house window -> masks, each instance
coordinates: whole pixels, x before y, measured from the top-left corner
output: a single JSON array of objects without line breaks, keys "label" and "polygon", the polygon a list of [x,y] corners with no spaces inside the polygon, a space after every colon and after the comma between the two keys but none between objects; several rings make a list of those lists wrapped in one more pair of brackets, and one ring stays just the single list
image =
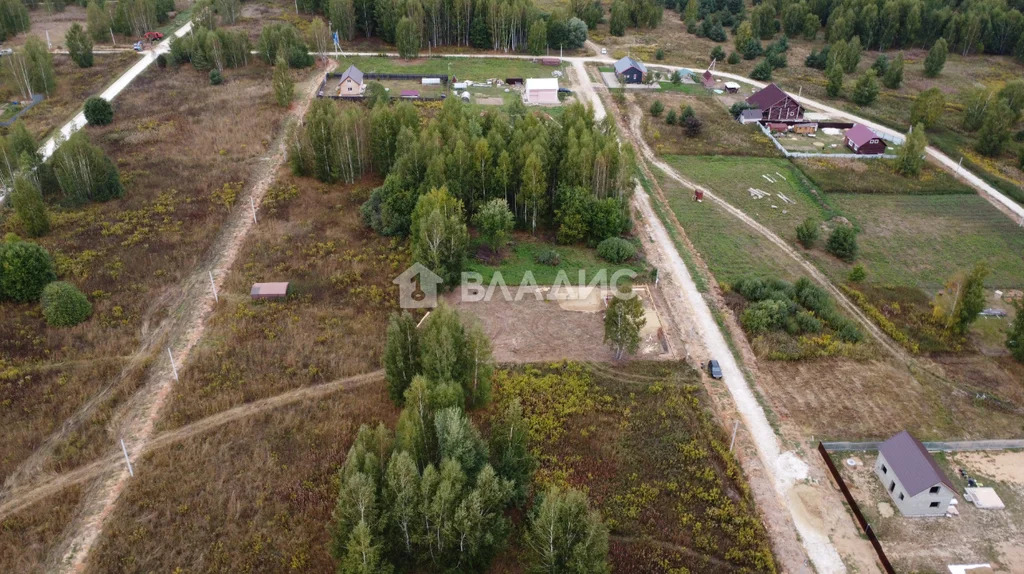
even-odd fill
[{"label": "house window", "polygon": [[930,488],[929,493],[932,494],[937,494],[939,491],[940,487],[938,486],[934,486]]},{"label": "house window", "polygon": [[889,488],[890,493],[892,493],[894,490],[895,486],[895,482],[893,481],[892,481]]},{"label": "house window", "polygon": [[900,493],[899,496],[899,500],[902,501],[903,501],[905,497],[904,498],[904,493]]},{"label": "house window", "polygon": [[887,468],[885,464],[882,464],[881,467],[883,474],[887,474]]},{"label": "house window", "polygon": [[936,508],[938,507],[940,503],[937,501],[935,501],[930,503],[930,508]]}]

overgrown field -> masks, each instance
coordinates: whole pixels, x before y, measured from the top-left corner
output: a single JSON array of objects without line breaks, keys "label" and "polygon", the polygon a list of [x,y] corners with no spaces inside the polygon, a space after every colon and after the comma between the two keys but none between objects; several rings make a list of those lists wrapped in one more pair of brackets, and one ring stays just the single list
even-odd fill
[{"label": "overgrown field", "polygon": [[[636,91],[636,99],[644,115],[643,124],[645,140],[660,154],[699,156],[721,155],[779,157],[780,153],[755,124],[741,125],[729,115],[729,110],[701,86],[702,93],[695,96],[679,92]],[[690,106],[703,125],[700,135],[689,137],[681,124],[669,125],[666,121],[667,115],[673,110],[678,117],[686,106]],[[657,100],[663,104],[664,110],[659,117],[653,117],[649,111],[652,103]]]},{"label": "overgrown field", "polygon": [[71,521],[82,497],[82,487],[75,486],[49,498],[42,500],[18,513],[0,520],[0,572],[41,573],[47,571],[54,541],[59,539],[63,531]]},{"label": "overgrown field", "polygon": [[[620,368],[563,363],[544,366],[528,366],[498,373],[495,382],[495,408],[516,399],[522,402],[534,450],[539,454],[540,467],[535,477],[536,486],[566,485],[585,490],[611,530],[611,565],[614,572],[659,572],[681,567],[693,572],[774,572],[775,566],[768,538],[738,463],[728,451],[728,438],[708,410],[698,373],[684,364],[634,362]],[[504,561],[516,563],[517,551],[505,552]]]},{"label": "overgrown field", "polygon": [[[263,201],[259,223],[251,232],[219,295],[220,303],[208,323],[206,337],[200,342],[177,384],[162,427],[175,427],[243,403],[278,394],[294,387],[327,381],[379,369],[388,314],[397,307],[397,289],[391,281],[410,264],[405,244],[378,235],[362,224],[358,208],[378,181],[365,181],[352,186],[322,184],[310,178],[297,178],[282,173]],[[253,282],[290,281],[290,297],[284,301],[250,301],[249,292]]]},{"label": "overgrown field", "polygon": [[905,194],[975,194],[975,191],[947,172],[929,163],[924,163],[921,174],[918,178],[905,177],[894,171],[891,161],[880,160],[825,159],[792,159],[819,190],[828,193]]},{"label": "overgrown field", "polygon": [[147,455],[137,466],[143,469],[123,495],[90,559],[90,572],[173,572],[178,568],[191,572],[330,572],[335,568],[327,549],[328,525],[338,494],[337,472],[360,425],[392,424],[397,414],[381,382],[245,418]]},{"label": "overgrown field", "polygon": [[[148,361],[147,356],[130,366],[124,361],[143,345],[155,340],[177,292],[176,285],[199,264],[228,213],[223,201],[225,185],[236,192],[242,189],[279,127],[281,114],[270,98],[270,68],[255,66],[228,73],[230,86],[211,87],[207,77],[190,68],[159,70],[155,66],[118,96],[114,124],[101,128],[87,127],[87,134],[116,161],[126,192],[123,199],[68,209],[51,202],[52,231],[38,241],[55,256],[58,278],[75,283],[92,300],[93,319],[73,328],[46,328],[37,304],[3,303],[0,327],[0,424],[6,436],[0,448],[0,475],[5,476],[88,399],[109,385],[113,390],[60,445],[54,467],[65,470],[112,446],[106,428],[116,403],[137,386]],[[0,233],[23,231],[7,210],[0,223]]]},{"label": "overgrown field", "polygon": [[[99,94],[119,76],[133,65],[140,57],[134,53],[119,53],[115,54],[95,54],[93,67],[81,69],[65,54],[54,54],[53,61],[56,79],[56,90],[41,102],[24,113],[20,118],[32,134],[41,141],[76,115],[87,98]],[[5,101],[22,98],[13,83],[5,82],[0,85],[0,97]],[[114,103],[117,110],[119,100]]]}]

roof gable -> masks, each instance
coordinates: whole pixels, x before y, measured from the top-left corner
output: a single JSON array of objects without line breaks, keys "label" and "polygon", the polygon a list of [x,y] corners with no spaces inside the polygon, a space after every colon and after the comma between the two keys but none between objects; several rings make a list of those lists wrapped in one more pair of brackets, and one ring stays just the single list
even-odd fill
[{"label": "roof gable", "polygon": [[872,139],[880,138],[879,136],[869,128],[861,124],[856,124],[845,132],[845,136],[853,143],[859,147],[867,143]]},{"label": "roof gable", "polygon": [[646,73],[647,71],[645,67],[642,63],[627,56],[615,62],[614,67],[616,73],[620,74],[629,69],[634,68],[638,70],[642,73]]},{"label": "roof gable", "polygon": [[353,65],[350,65],[348,69],[343,73],[339,83],[343,83],[346,79],[350,78],[358,84],[363,84],[363,73],[357,68]]},{"label": "roof gable", "polygon": [[938,484],[943,484],[952,491],[956,491],[955,487],[920,441],[915,438],[906,431],[902,431],[881,444],[879,450],[892,470],[896,475],[909,496],[913,497]]},{"label": "roof gable", "polygon": [[776,84],[772,83],[747,98],[746,102],[756,107],[763,109],[768,109],[783,101],[788,97],[786,93],[781,90]]}]

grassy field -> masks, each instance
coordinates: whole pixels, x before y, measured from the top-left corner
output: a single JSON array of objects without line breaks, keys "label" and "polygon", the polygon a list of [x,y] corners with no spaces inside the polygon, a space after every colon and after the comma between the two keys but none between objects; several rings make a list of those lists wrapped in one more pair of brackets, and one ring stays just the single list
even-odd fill
[{"label": "grassy field", "polygon": [[[494,265],[472,257],[466,267],[466,271],[481,273],[484,285],[489,285],[496,273],[500,272],[506,285],[521,285],[525,272],[530,271],[538,285],[550,285],[554,283],[560,271],[564,271],[572,284],[578,283],[579,272],[583,271],[589,282],[600,270],[605,270],[609,277],[620,269],[630,269],[639,275],[636,281],[641,282],[645,280],[648,267],[644,261],[635,260],[624,265],[611,264],[597,257],[596,250],[587,247],[559,245],[522,233],[515,236],[514,246],[504,253],[500,264]],[[560,261],[559,265],[547,265],[538,263],[535,258],[540,254],[549,251],[557,252]],[[471,252],[480,250],[478,244],[476,250],[471,248]]]},{"label": "grassy field", "polygon": [[[861,254],[857,260],[867,268],[869,281],[884,284],[914,286],[931,292],[940,289],[956,272],[969,270],[976,262],[985,261],[992,270],[985,284],[995,288],[1024,288],[1024,231],[982,198],[972,195],[888,196],[851,194],[832,194],[829,200],[861,230],[858,239]],[[818,259],[835,278],[845,273],[834,259],[823,255]]]},{"label": "grassy field", "polygon": [[[241,404],[296,388],[379,369],[388,314],[397,307],[397,287],[390,282],[408,265],[408,252],[402,242],[381,237],[363,225],[357,210],[377,181],[365,181],[352,186],[322,184],[310,178],[296,178],[283,171],[263,202],[261,224],[252,231],[224,283],[216,311],[209,321],[207,335],[199,344],[181,375],[160,427],[173,428]],[[252,302],[248,295],[252,283],[262,281],[290,281],[290,297],[282,302]]]},{"label": "grassy field", "polygon": [[[742,125],[735,121],[721,102],[709,92],[701,88],[697,95],[690,95],[681,91],[660,92],[652,91],[637,91],[635,97],[644,115],[643,126],[645,138],[659,154],[671,154],[700,156],[713,155],[760,156],[777,157],[781,155],[756,125]],[[686,106],[692,107],[696,116],[703,124],[701,135],[689,138],[681,125],[668,125],[665,120],[669,110],[675,110],[678,116]],[[651,105],[656,100],[661,101],[665,108],[660,117],[654,118],[649,112]]]},{"label": "grassy field", "polygon": [[813,158],[815,159],[792,159],[793,163],[803,171],[819,190],[827,193],[902,194],[975,194],[974,190],[947,172],[929,163],[925,163],[919,177],[913,178],[903,177],[893,169],[892,162],[885,160],[866,160]]},{"label": "grassy field", "polygon": [[[210,86],[207,76],[189,68],[160,70],[154,66],[117,98],[114,124],[102,128],[88,127],[85,132],[117,163],[126,192],[123,199],[75,208],[51,207],[52,232],[38,241],[54,255],[59,278],[75,283],[93,302],[93,319],[70,329],[47,328],[36,304],[0,304],[0,427],[5,429],[5,440],[0,447],[0,476],[5,476],[88,399],[107,386],[113,391],[62,441],[51,467],[67,470],[112,445],[107,428],[114,408],[140,381],[147,363],[145,356],[129,367],[125,360],[161,333],[158,329],[171,312],[177,284],[199,264],[228,213],[211,195],[231,181],[243,186],[279,128],[281,111],[272,102],[269,67],[256,66],[228,72],[225,87]],[[20,222],[6,216],[0,223],[0,233],[21,233]]]},{"label": "grassy field", "polygon": [[[699,373],[684,364],[633,362],[621,367],[594,366],[592,373],[575,364],[529,366],[498,374],[494,403],[496,407],[518,398],[521,402],[540,465],[534,481],[539,486],[555,484],[584,489],[611,529],[611,565],[614,572],[774,572],[775,567],[767,537],[740,468],[727,449],[728,437],[709,412]],[[514,547],[501,558],[511,563],[492,570],[513,572],[522,550]]]},{"label": "grassy field", "polygon": [[693,201],[691,192],[658,172],[660,185],[667,197],[671,209],[683,227],[688,237],[702,257],[717,281],[728,284],[746,276],[778,277],[792,281],[802,274],[799,266],[777,247],[772,244],[709,200],[699,203]]},{"label": "grassy field", "polygon": [[337,72],[342,72],[352,64],[365,73],[433,74],[454,76],[460,80],[482,81],[491,78],[506,78],[551,77],[552,71],[564,69],[564,64],[557,66],[547,66],[525,59],[509,59],[505,60],[451,57],[423,57],[411,60],[375,57],[346,57],[338,60]]},{"label": "grassy field", "polygon": [[51,497],[42,500],[18,513],[0,520],[0,571],[12,573],[39,573],[47,571],[54,540],[58,539],[72,520],[83,494],[81,487],[75,486],[67,489]]},{"label": "grassy field", "polygon": [[296,404],[243,419],[146,455],[137,465],[144,469],[125,491],[90,559],[88,572],[117,572],[126,573],[190,571],[201,572],[330,572],[335,568],[327,550],[328,526],[337,496],[337,472],[361,423],[375,426],[380,420],[391,427],[397,414],[382,383]]},{"label": "grassy field", "polygon": [[[39,141],[72,118],[80,110],[86,98],[99,94],[115,79],[128,69],[140,57],[133,53],[120,53],[116,54],[95,54],[93,68],[80,68],[66,55],[56,53],[53,57],[56,79],[56,90],[41,102],[24,113],[20,118],[29,130]],[[0,85],[0,97],[6,102],[21,97],[13,85],[7,81]],[[117,112],[118,105],[115,101],[115,117]]]}]

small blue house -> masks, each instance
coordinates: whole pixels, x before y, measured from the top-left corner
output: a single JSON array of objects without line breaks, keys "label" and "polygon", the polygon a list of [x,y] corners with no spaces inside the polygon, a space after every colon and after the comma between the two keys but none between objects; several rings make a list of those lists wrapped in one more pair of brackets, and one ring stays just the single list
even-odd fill
[{"label": "small blue house", "polygon": [[627,56],[621,59],[614,64],[615,74],[622,82],[629,84],[639,84],[644,82],[647,72],[646,68],[642,63]]}]

